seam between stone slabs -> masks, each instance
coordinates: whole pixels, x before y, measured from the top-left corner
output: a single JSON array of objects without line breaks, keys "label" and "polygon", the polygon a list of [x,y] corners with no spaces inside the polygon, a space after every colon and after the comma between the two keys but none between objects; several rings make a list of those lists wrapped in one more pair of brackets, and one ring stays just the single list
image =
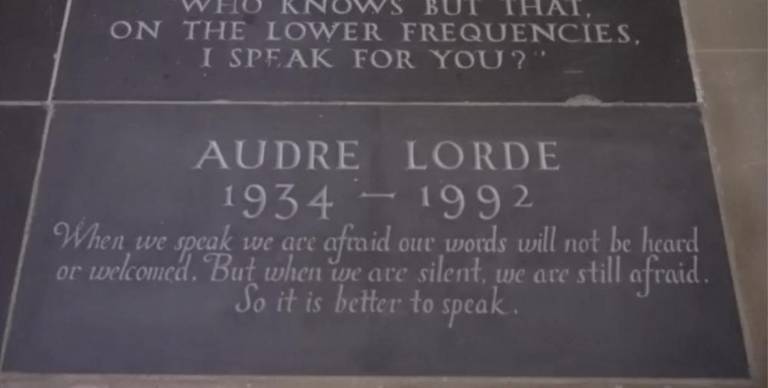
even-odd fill
[{"label": "seam between stone slabs", "polygon": [[45,101],[0,101],[0,107],[4,107],[25,106],[39,106],[41,107],[46,105],[48,103]]},{"label": "seam between stone slabs", "polygon": [[52,71],[47,100],[44,105],[46,109],[46,118],[41,139],[39,154],[35,172],[22,241],[21,248],[19,253],[13,288],[10,298],[2,346],[0,350],[0,374],[5,370],[6,353],[12,328],[18,290],[30,235],[31,225],[35,210],[48,136],[54,113],[53,95],[57,78],[71,7],[72,0],[67,0],[62,22],[57,49],[54,55],[54,65]]},{"label": "seam between stone slabs", "polygon": [[720,220],[722,227],[731,277],[733,291],[737,306],[737,313],[742,334],[742,339],[748,368],[749,378],[758,383],[755,379],[758,374],[756,370],[761,367],[757,363],[756,357],[757,353],[755,346],[761,346],[753,342],[754,334],[747,318],[747,306],[743,296],[746,292],[740,270],[735,257],[735,244],[730,220],[725,211],[725,190],[723,183],[722,170],[719,166],[719,150],[712,141],[713,124],[709,118],[711,110],[705,100],[701,114],[701,122],[704,130],[713,182],[715,189]]},{"label": "seam between stone slabs", "polygon": [[338,105],[361,106],[487,106],[553,107],[582,108],[651,107],[674,108],[694,108],[700,106],[700,102],[635,102],[589,103],[547,102],[496,102],[492,101],[486,102],[450,101],[443,102],[435,101],[280,101],[258,100],[203,100],[199,101],[185,100],[54,100],[51,104],[70,105],[190,105],[197,106],[201,105],[220,106],[264,105],[287,106],[334,106]]},{"label": "seam between stone slabs", "polygon": [[680,2],[683,24],[685,31],[690,66],[692,71],[697,98],[701,105],[699,112],[701,124],[704,132],[709,158],[709,166],[712,173],[712,184],[714,185],[720,221],[726,246],[726,253],[729,266],[732,285],[742,335],[742,339],[747,365],[747,373],[750,379],[754,381],[756,374],[756,368],[760,367],[756,364],[754,344],[752,340],[753,334],[747,320],[742,287],[734,254],[732,234],[729,222],[725,214],[724,199],[721,185],[720,170],[716,163],[718,152],[712,140],[712,125],[708,119],[708,113],[706,97],[706,93],[703,89],[701,70],[699,66],[697,55],[707,53],[702,50],[695,50],[695,38],[692,33],[689,17],[689,6],[688,2],[697,0],[681,0]]},{"label": "seam between stone slabs", "polygon": [[32,383],[38,380],[66,382],[70,384],[137,383],[150,383],[155,384],[176,383],[213,384],[218,387],[222,382],[243,384],[260,383],[270,383],[277,386],[294,386],[290,384],[298,383],[304,386],[307,380],[318,383],[352,384],[356,387],[362,381],[377,382],[396,387],[416,384],[440,382],[444,384],[465,384],[479,380],[492,384],[512,384],[543,385],[549,387],[555,385],[578,386],[590,383],[617,387],[627,383],[648,386],[703,386],[707,387],[718,386],[741,387],[753,387],[754,381],[742,378],[712,378],[696,377],[692,378],[650,377],[531,377],[467,376],[394,376],[372,375],[342,375],[336,376],[322,375],[202,375],[100,374],[63,374],[23,373],[11,372],[0,376],[0,382],[11,382]]},{"label": "seam between stone slabs", "polygon": [[55,61],[51,76],[51,80],[49,86],[47,101],[49,105],[53,102],[55,89],[56,87],[61,60],[63,52],[63,48],[70,17],[72,2],[74,0],[67,0],[67,2],[61,27],[57,49],[55,53]]},{"label": "seam between stone slabs", "polygon": [[705,53],[703,54],[712,53],[735,54],[763,54],[768,52],[768,49],[762,48],[704,48],[695,50],[698,53]]},{"label": "seam between stone slabs", "polygon": [[689,11],[688,0],[681,0],[678,2],[680,10],[682,22],[686,43],[686,49],[688,57],[688,61],[690,69],[696,97],[696,101],[700,103],[703,101],[703,95],[701,87],[701,73],[697,62],[694,55],[695,41],[693,36],[689,18]]},{"label": "seam between stone slabs", "polygon": [[[739,267],[736,259],[730,219],[725,213],[725,189],[722,185],[723,180],[719,163],[719,151],[712,140],[713,123],[709,119],[712,107],[708,104],[707,93],[702,84],[697,83],[697,91],[701,104],[701,122],[704,129],[709,157],[709,162],[718,205],[719,214],[726,246],[727,257],[731,274],[732,286],[737,306],[737,314],[739,318],[739,325],[742,331],[742,339],[750,378],[757,383],[758,368],[757,351],[754,347],[762,345],[754,343],[755,334],[749,323],[746,311],[747,307],[743,296],[745,292]],[[767,50],[756,48],[707,48],[694,50],[695,55],[689,54],[692,69],[700,76],[700,69],[697,62],[697,55],[730,54],[734,55],[743,54],[764,54]],[[686,34],[692,45],[693,37],[687,29]],[[684,25],[688,28],[686,14],[683,19]],[[697,0],[682,0],[686,8],[688,2]]]}]

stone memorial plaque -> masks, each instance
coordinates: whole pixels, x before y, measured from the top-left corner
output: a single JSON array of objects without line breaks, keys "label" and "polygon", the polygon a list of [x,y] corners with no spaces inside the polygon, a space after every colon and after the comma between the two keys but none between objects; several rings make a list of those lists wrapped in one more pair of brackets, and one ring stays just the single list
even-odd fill
[{"label": "stone memorial plaque", "polygon": [[250,0],[141,0],[129,1],[73,0],[56,95],[61,100],[254,100],[281,101],[564,102],[570,100],[596,102],[695,102],[695,97],[679,3],[675,0],[298,0],[272,1]]},{"label": "stone memorial plaque", "polygon": [[66,0],[3,0],[0,4],[0,100],[47,100],[56,51]]},{"label": "stone memorial plaque", "polygon": [[[703,127],[698,108],[623,107],[293,106],[65,105],[58,107],[49,136],[38,199],[4,366],[7,371],[52,373],[337,375],[732,378],[748,376],[745,354]],[[76,0],[80,15],[100,13],[98,3]],[[651,10],[668,2],[646,2]],[[156,2],[158,9],[179,4]]]},{"label": "stone memorial plaque", "polygon": [[34,174],[38,160],[45,113],[43,109],[35,107],[0,107],[0,343],[3,339],[8,304],[14,281],[27,214]]}]

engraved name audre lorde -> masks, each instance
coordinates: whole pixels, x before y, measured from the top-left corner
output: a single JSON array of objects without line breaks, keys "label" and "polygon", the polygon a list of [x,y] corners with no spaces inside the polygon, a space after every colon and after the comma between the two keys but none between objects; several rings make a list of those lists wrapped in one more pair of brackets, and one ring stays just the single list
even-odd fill
[{"label": "engraved name audre lorde", "polygon": [[[293,170],[299,169],[312,170],[360,170],[359,141],[350,139],[330,141],[312,140],[269,140],[265,139],[249,140],[239,139],[231,141],[208,140],[192,168],[196,170],[207,169],[240,169],[251,170],[260,169]],[[404,140],[402,146],[405,170],[423,170],[434,169],[445,170],[470,169],[478,171],[514,171],[527,170],[556,171],[560,169],[557,158],[556,150],[558,145],[556,141],[501,141],[497,142],[479,141],[458,141],[446,140],[430,142],[413,140]]]}]

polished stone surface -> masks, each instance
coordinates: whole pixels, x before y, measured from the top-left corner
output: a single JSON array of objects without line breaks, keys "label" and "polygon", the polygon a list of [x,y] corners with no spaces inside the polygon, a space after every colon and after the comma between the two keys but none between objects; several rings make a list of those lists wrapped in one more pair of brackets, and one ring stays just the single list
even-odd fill
[{"label": "polished stone surface", "polygon": [[[424,16],[423,1],[403,1],[405,16],[388,15],[389,7],[380,15],[280,15],[280,2],[266,2],[260,14],[235,14],[194,11],[185,13],[181,2],[74,0],[56,97],[63,100],[184,100],[351,101],[407,101],[564,102],[579,97],[602,102],[693,102],[695,98],[679,5],[677,0],[582,0],[578,16],[506,16],[502,1],[481,2],[479,16]],[[378,23],[380,41],[340,41],[338,32],[330,42],[308,38],[297,42],[288,42],[276,32],[276,41],[269,40],[269,22],[282,26],[291,22],[346,21]],[[432,31],[425,42],[412,36],[405,42],[401,22],[438,24],[443,23],[474,23],[478,26],[519,24],[519,29],[508,28],[504,43],[474,43],[460,41],[457,27],[447,36],[456,42],[432,42],[432,36],[444,37]],[[496,66],[498,49],[503,59],[500,69],[488,70],[476,65],[468,70],[460,67],[470,61],[462,55],[455,66],[449,58],[443,70],[430,50],[486,50],[488,66]],[[377,69],[370,65],[377,62],[372,53],[375,49],[408,50],[412,55],[411,68],[403,62],[402,68]],[[144,33],[140,40],[127,26],[116,29],[121,39],[111,39],[108,31],[117,20],[161,20],[156,39]],[[191,37],[183,21],[213,21],[226,40],[219,42],[219,31],[206,39],[201,25]],[[554,42],[534,33],[530,23],[544,28],[553,23],[569,42],[556,38]],[[333,68],[302,68],[303,62],[312,67],[311,49],[332,49],[324,57]],[[219,22],[242,23],[243,32],[232,38],[230,23],[222,27]],[[247,49],[261,50],[252,67],[247,67]],[[266,66],[267,48],[280,48],[271,66]],[[354,49],[370,50],[357,69]],[[302,50],[303,61],[290,62],[291,49]],[[208,67],[203,66],[203,48],[213,48]],[[598,34],[604,37],[609,43],[598,43]],[[546,12],[551,2],[546,1],[542,9]]]},{"label": "polished stone surface", "polygon": [[58,45],[60,28],[63,18],[66,0],[5,0],[0,3],[0,101],[5,100],[17,101],[22,100],[47,100],[56,51]]},{"label": "polished stone surface", "polygon": [[[51,129],[39,197],[5,367],[6,371],[79,373],[327,375],[747,378],[747,365],[703,129],[697,108],[376,107],[118,106],[59,106]],[[487,237],[496,224],[499,238],[509,238],[509,248],[471,255],[446,253],[446,267],[470,266],[474,255],[482,261],[489,284],[496,284],[493,271],[500,268],[568,268],[574,275],[562,284],[497,285],[508,316],[464,316],[451,328],[444,314],[414,314],[408,307],[389,314],[336,314],[331,311],[337,288],[334,283],[259,283],[258,295],[273,296],[290,285],[301,296],[311,291],[330,302],[320,314],[237,313],[246,283],[212,281],[211,258],[197,251],[187,258],[171,251],[149,252],[62,247],[65,224],[72,229],[82,221],[83,231],[97,221],[101,235],[165,235],[173,242],[181,235],[213,235],[229,224],[232,236],[320,236],[324,242],[349,223],[356,225],[354,236],[366,236],[391,224],[394,242],[404,236]],[[313,141],[358,140],[359,171],[273,170],[270,158],[259,170],[221,169],[216,161],[194,168],[212,138],[230,155],[237,139],[303,141],[309,132]],[[549,141],[557,145],[558,171],[477,171],[473,161],[453,171],[405,171],[407,139],[427,145],[450,139],[458,144]],[[417,284],[416,277],[438,254],[348,252],[343,263],[369,269],[385,264],[406,267],[412,275],[403,283],[347,282],[347,298],[369,288],[386,297],[410,298],[415,288],[436,300],[488,293],[489,288],[478,284]],[[297,217],[281,223],[270,216],[283,210],[277,203],[266,207],[267,218],[242,219],[248,205],[219,206],[224,187],[295,181],[295,197],[303,203],[326,184],[333,207],[327,221],[319,221],[314,210],[300,209]],[[506,200],[517,198],[517,185],[526,184],[531,208],[516,208],[508,201],[499,217],[485,222],[474,216],[487,210],[468,199],[465,213],[456,222],[441,216],[450,206],[425,207],[419,203],[419,186],[439,187],[452,182],[466,190],[483,184],[496,186]],[[644,227],[651,237],[686,238],[697,228],[695,252],[659,253],[653,268],[684,270],[697,280],[688,284],[652,284],[650,296],[630,272],[646,267],[653,254],[645,247]],[[190,276],[179,284],[93,281],[90,274],[101,265],[124,266],[126,252],[132,252],[131,266],[146,263],[166,266],[191,260]],[[600,253],[567,253],[562,247],[543,252],[513,253],[515,239],[535,235],[550,224],[553,241],[601,231]],[[610,230],[615,224],[635,249],[623,254],[617,283],[578,283],[577,273],[608,257]],[[235,247],[232,254],[239,264],[255,256],[259,267],[286,265],[287,252],[249,253]],[[61,262],[84,267],[81,279],[54,281]],[[293,266],[323,266],[317,253],[296,254]],[[362,192],[397,193],[395,201],[359,199]],[[499,154],[489,160],[501,166]]]},{"label": "polished stone surface", "polygon": [[0,330],[0,341],[2,341],[11,293],[14,282],[16,271],[32,188],[33,179],[37,165],[45,116],[44,110],[37,107],[0,107],[0,221],[0,291]]}]

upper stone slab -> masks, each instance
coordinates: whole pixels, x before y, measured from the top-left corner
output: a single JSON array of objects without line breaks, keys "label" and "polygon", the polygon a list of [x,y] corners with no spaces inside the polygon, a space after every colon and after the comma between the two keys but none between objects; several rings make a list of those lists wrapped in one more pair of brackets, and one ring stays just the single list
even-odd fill
[{"label": "upper stone slab", "polygon": [[447,102],[564,102],[568,101],[677,103],[696,101],[680,7],[677,0],[282,0],[278,1],[184,0],[146,0],[128,1],[73,0],[55,98],[62,100],[165,100]]}]

